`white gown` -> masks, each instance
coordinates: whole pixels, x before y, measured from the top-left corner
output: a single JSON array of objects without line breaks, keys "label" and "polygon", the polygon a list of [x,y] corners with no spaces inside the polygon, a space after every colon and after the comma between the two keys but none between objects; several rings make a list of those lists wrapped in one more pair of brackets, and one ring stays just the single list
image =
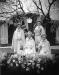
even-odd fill
[{"label": "white gown", "polygon": [[35,42],[33,38],[31,36],[30,40],[27,36],[26,41],[26,43],[24,48],[25,50],[25,54],[31,54],[35,53]]},{"label": "white gown", "polygon": [[12,48],[15,50],[13,51],[19,53],[20,51],[21,46],[24,47],[25,41],[25,37],[24,32],[21,28],[20,31],[17,27],[16,30],[14,33],[12,41]]},{"label": "white gown", "polygon": [[44,41],[40,41],[39,45],[38,46],[39,50],[41,46],[41,49],[39,54],[42,56],[45,56],[52,59],[51,49],[50,48],[50,44],[47,40],[46,38]]},{"label": "white gown", "polygon": [[45,30],[41,25],[40,25],[36,27],[34,31],[35,33],[35,43],[38,44],[40,42],[41,38],[42,35],[46,35]]}]

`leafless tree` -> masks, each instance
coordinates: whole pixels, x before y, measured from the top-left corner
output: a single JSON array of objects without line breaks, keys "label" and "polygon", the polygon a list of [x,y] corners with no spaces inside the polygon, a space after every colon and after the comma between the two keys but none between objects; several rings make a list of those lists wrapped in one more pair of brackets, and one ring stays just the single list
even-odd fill
[{"label": "leafless tree", "polygon": [[[33,1],[36,6],[38,10],[40,10],[44,17],[44,20],[51,20],[50,15],[50,10],[52,6],[56,1],[57,0],[51,0],[53,1],[49,0],[48,1],[48,3],[47,14],[44,13],[43,8],[42,1],[40,0],[38,0],[39,5],[37,4],[36,0],[33,0]],[[40,5],[40,7],[38,6]]]},{"label": "leafless tree", "polygon": [[[55,5],[56,0],[47,0],[48,2],[48,7],[46,7],[47,11],[46,15],[43,10],[42,0],[41,2],[41,0],[37,0],[39,1],[39,5],[37,3],[35,0],[33,0],[34,4],[36,5],[37,9],[41,11],[41,12],[44,17],[42,23],[43,27],[44,26],[46,30],[47,39],[51,42],[49,43],[52,44],[55,42],[55,31],[54,31],[56,27],[57,26],[53,26],[55,25],[51,22],[52,20],[50,17],[50,11],[52,6]],[[54,32],[51,33],[51,28]],[[40,8],[39,6],[40,5]],[[53,38],[53,39],[52,40],[52,38]]]}]

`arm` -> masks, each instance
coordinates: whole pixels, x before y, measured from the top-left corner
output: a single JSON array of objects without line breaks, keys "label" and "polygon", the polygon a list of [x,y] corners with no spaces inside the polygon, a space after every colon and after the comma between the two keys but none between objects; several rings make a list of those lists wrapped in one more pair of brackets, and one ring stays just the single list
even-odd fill
[{"label": "arm", "polygon": [[15,49],[16,51],[16,41],[17,43],[16,38],[17,37],[16,32],[14,32],[12,40],[12,45],[11,49],[15,50],[13,51],[16,52]]},{"label": "arm", "polygon": [[23,44],[24,46],[25,42],[25,35],[23,29],[21,35],[22,36]]},{"label": "arm", "polygon": [[14,37],[15,33],[14,32],[12,39],[12,50],[14,47]]},{"label": "arm", "polygon": [[45,30],[41,25],[40,27],[41,31],[40,29],[41,35],[41,36],[44,35],[46,35]]}]

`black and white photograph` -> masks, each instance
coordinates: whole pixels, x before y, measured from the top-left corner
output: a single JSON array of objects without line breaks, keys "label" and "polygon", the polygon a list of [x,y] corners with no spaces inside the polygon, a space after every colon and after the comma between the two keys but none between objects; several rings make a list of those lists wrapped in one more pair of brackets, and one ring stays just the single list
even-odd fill
[{"label": "black and white photograph", "polygon": [[59,0],[0,0],[0,75],[59,75]]}]

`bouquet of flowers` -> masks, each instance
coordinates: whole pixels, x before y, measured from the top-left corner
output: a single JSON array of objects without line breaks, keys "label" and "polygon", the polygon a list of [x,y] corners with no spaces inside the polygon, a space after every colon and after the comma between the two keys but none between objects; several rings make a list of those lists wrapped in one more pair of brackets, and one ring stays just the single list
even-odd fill
[{"label": "bouquet of flowers", "polygon": [[39,56],[39,54],[37,53],[34,55],[24,55],[12,54],[7,61],[7,63],[10,69],[11,68],[15,68],[19,67],[23,70],[27,71],[31,71],[36,69],[36,71],[40,73],[40,71],[44,70],[46,66],[47,61],[48,61],[46,57],[44,58],[43,56]]}]

